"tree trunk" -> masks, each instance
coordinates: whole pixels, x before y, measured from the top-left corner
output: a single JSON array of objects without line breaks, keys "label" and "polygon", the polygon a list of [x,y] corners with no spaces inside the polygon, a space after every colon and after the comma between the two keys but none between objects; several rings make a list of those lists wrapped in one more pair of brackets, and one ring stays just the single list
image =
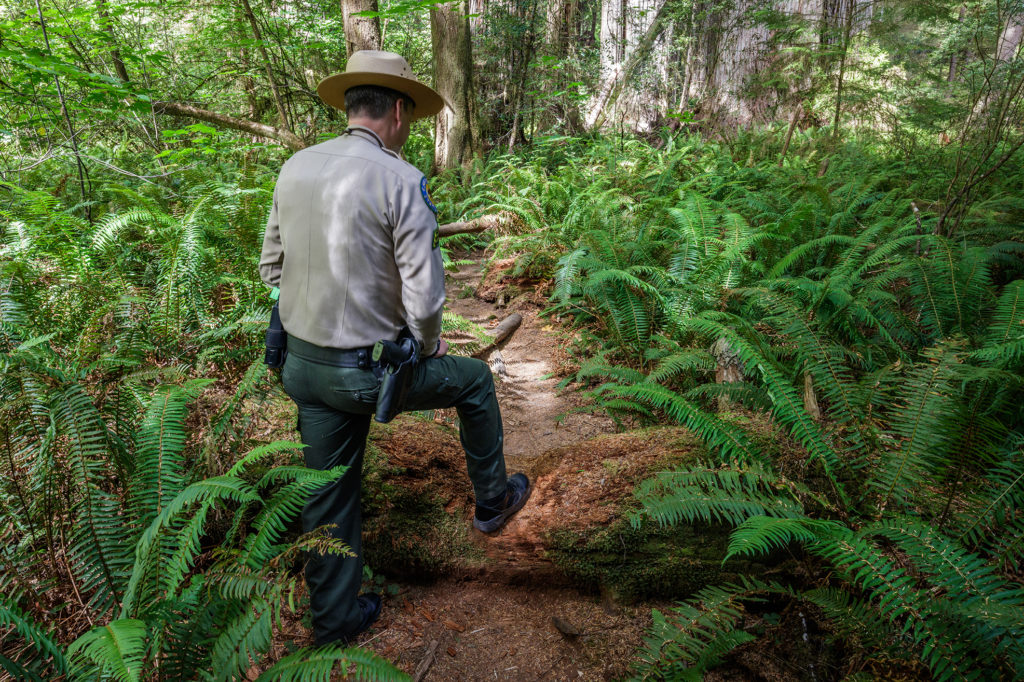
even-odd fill
[{"label": "tree trunk", "polygon": [[480,149],[476,124],[472,53],[467,1],[463,1],[458,7],[448,4],[435,5],[430,11],[435,80],[435,88],[450,105],[438,113],[435,130],[435,168],[453,169],[466,164]]},{"label": "tree trunk", "polygon": [[99,23],[102,31],[107,37],[109,44],[110,54],[113,62],[115,73],[122,82],[127,83],[130,81],[128,72],[122,58],[112,31],[111,24],[105,0],[96,0],[96,8],[100,19]]},{"label": "tree trunk", "polygon": [[833,126],[831,137],[833,141],[837,140],[838,136],[841,113],[841,107],[845,73],[849,54],[849,46],[852,34],[856,0],[846,0],[846,12],[843,25],[841,53],[838,76]]},{"label": "tree trunk", "polygon": [[[957,73],[959,57],[959,53],[955,50],[950,58],[950,63],[947,81],[948,83],[952,83],[955,81]],[[958,23],[962,25],[966,14],[966,5],[960,5]]]},{"label": "tree trunk", "polygon": [[633,76],[646,58],[655,42],[665,27],[667,15],[666,10],[669,2],[664,2],[655,14],[649,26],[636,46],[631,52],[625,62],[617,66],[601,90],[589,117],[588,126],[591,130],[600,128],[607,119],[609,113],[614,107],[626,84],[632,82]]},{"label": "tree trunk", "polygon": [[778,164],[779,167],[782,167],[786,155],[791,142],[791,138],[803,112],[803,104],[801,103],[796,106],[792,115],[788,129],[785,137]]},{"label": "tree trunk", "polygon": [[278,113],[280,126],[284,130],[291,131],[282,97],[273,76],[271,61],[262,40],[262,36],[250,4],[248,0],[241,0],[242,6],[251,26],[255,40],[264,62],[264,66],[268,81]]},{"label": "tree trunk", "polygon": [[354,52],[362,50],[380,50],[382,41],[381,28],[379,17],[361,17],[352,15],[361,12],[378,12],[378,0],[341,0],[341,7],[343,18],[346,48],[346,56],[350,57]]},{"label": "tree trunk", "polygon": [[559,68],[550,71],[551,79],[547,84],[556,92],[562,93],[556,101],[549,102],[549,106],[542,115],[540,127],[547,128],[552,124],[557,125],[561,124],[570,134],[576,134],[583,129],[582,120],[576,100],[571,94],[573,87],[569,82],[576,79],[576,74],[571,74],[566,61],[572,53],[576,28],[579,21],[579,0],[550,0],[545,17],[544,36],[544,52],[546,56],[554,59]]},{"label": "tree trunk", "polygon": [[1016,14],[1008,17],[1007,22],[1001,33],[998,41],[995,55],[997,60],[1001,62],[1009,62],[1013,60],[1024,36],[1024,15]]}]

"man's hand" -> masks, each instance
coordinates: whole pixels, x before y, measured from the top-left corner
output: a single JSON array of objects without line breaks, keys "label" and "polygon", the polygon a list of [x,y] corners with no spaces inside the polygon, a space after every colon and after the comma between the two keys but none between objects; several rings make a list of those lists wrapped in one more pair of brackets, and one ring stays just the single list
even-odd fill
[{"label": "man's hand", "polygon": [[448,344],[444,339],[440,339],[438,348],[436,352],[430,357],[437,358],[445,356],[447,353],[449,348]]}]

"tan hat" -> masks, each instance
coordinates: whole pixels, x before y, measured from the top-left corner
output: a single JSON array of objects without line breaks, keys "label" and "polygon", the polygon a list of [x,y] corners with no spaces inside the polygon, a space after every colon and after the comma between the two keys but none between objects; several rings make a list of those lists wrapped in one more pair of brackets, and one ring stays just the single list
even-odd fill
[{"label": "tan hat", "polygon": [[413,120],[435,115],[445,106],[446,102],[435,90],[415,79],[407,61],[399,55],[388,51],[364,50],[353,53],[347,63],[345,72],[328,77],[318,84],[317,91],[325,103],[345,111],[344,93],[350,88],[362,85],[374,85],[386,87],[406,94],[414,100]]}]

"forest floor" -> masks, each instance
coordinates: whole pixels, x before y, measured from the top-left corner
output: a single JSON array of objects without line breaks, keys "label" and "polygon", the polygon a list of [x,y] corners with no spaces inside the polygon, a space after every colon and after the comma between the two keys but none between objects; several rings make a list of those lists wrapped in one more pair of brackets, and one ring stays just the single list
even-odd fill
[{"label": "forest floor", "polygon": [[[386,595],[380,620],[358,643],[396,664],[418,680],[591,680],[620,679],[626,675],[635,652],[650,621],[650,605],[620,605],[608,597],[581,592],[563,585],[519,584],[490,575],[443,578],[425,584],[397,583],[398,595]],[[581,444],[598,435],[614,432],[614,424],[606,417],[570,411],[579,405],[579,397],[557,389],[560,362],[566,361],[565,340],[550,322],[539,317],[541,296],[529,288],[503,305],[480,298],[477,291],[497,288],[490,282],[481,283],[483,265],[479,254],[473,254],[471,261],[448,275],[448,309],[487,328],[515,311],[524,317],[520,328],[487,358],[494,371],[504,424],[506,462],[510,472],[525,471],[536,481],[537,462],[550,450]],[[534,499],[499,533],[503,545],[529,534],[530,518],[545,511],[531,508]],[[278,635],[280,654],[286,642],[301,645],[311,643],[312,636],[305,623],[297,619]],[[453,422],[454,410],[438,410],[434,421]],[[485,545],[493,539],[473,531],[474,542]]]}]

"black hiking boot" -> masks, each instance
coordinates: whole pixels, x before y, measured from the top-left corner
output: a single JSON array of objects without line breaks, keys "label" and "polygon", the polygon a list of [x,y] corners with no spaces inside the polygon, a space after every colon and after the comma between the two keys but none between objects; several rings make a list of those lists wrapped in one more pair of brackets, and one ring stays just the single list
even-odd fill
[{"label": "black hiking boot", "polygon": [[485,533],[492,533],[500,529],[508,520],[512,516],[522,508],[529,498],[532,491],[531,485],[526,474],[518,473],[508,478],[506,492],[499,497],[476,504],[474,527],[478,530]]},{"label": "black hiking boot", "polygon": [[361,620],[359,625],[355,630],[331,640],[316,641],[316,646],[337,645],[348,646],[354,644],[360,635],[371,627],[376,621],[381,613],[382,607],[381,597],[375,593],[360,594],[357,599],[361,615]]}]

